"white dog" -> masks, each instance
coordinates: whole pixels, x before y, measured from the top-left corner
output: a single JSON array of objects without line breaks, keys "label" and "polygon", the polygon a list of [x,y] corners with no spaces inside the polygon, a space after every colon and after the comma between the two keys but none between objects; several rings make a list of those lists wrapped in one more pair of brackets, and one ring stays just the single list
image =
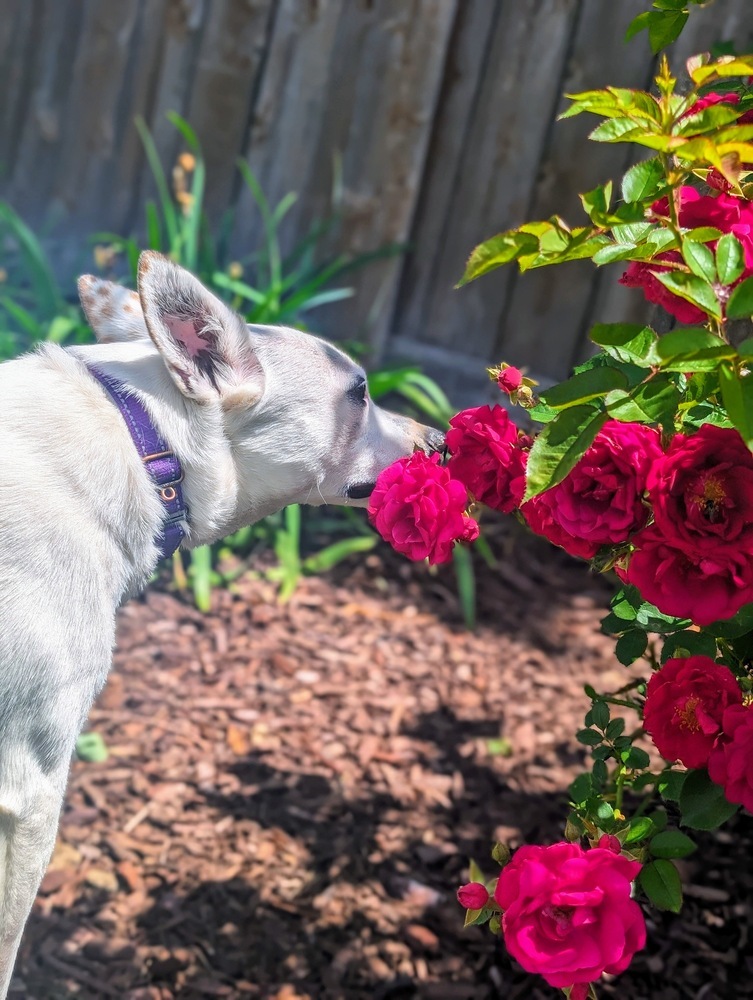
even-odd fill
[{"label": "white dog", "polygon": [[369,400],[364,372],[337,348],[317,338],[288,328],[250,327],[188,273],[155,252],[140,258],[138,294],[89,276],[79,280],[82,303],[100,344],[64,350],[52,344],[0,366],[0,1000],[5,999],[22,931],[53,848],[69,766],[77,736],[110,668],[117,607],[145,585],[159,558],[181,542],[188,547],[210,543],[291,503],[365,504],[379,471],[418,448],[429,452],[443,447],[442,433],[380,409]]}]

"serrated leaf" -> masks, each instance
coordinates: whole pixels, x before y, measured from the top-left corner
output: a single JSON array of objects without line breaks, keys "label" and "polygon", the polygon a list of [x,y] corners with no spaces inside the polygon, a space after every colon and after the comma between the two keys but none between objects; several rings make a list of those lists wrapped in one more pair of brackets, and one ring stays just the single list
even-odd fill
[{"label": "serrated leaf", "polygon": [[618,739],[623,734],[625,727],[625,719],[618,717],[610,721],[607,727],[605,734],[606,738],[612,741]]},{"label": "serrated leaf", "polygon": [[722,232],[718,229],[710,226],[694,228],[683,235],[683,239],[697,242],[706,243],[720,239]]},{"label": "serrated leaf", "polygon": [[621,372],[614,368],[604,365],[574,375],[539,395],[547,406],[556,409],[560,409],[589,401],[605,395],[610,391],[616,388],[621,388],[627,385],[627,380]]},{"label": "serrated leaf", "polygon": [[705,770],[693,770],[688,772],[686,779],[683,783],[679,797],[681,825],[700,830],[712,830],[723,824],[737,811],[739,807],[727,801],[722,788],[712,782]]},{"label": "serrated leaf", "polygon": [[633,136],[648,132],[648,129],[641,125],[631,118],[623,117],[609,118],[600,124],[590,133],[589,138],[594,141],[607,142],[625,141]]},{"label": "serrated leaf", "polygon": [[718,278],[714,254],[704,243],[694,241],[682,240],[682,255],[691,272],[706,282],[711,283],[716,282]]},{"label": "serrated leaf", "polygon": [[603,731],[609,725],[610,717],[610,709],[608,704],[603,701],[596,701],[591,710],[593,720],[593,724]]},{"label": "serrated leaf", "polygon": [[665,800],[673,802],[678,802],[685,780],[690,772],[680,771],[666,771],[660,777],[657,783],[657,789],[659,793]]},{"label": "serrated leaf", "polygon": [[676,868],[669,860],[660,859],[650,862],[642,868],[639,877],[639,884],[652,904],[661,910],[679,913],[683,903],[681,879]]},{"label": "serrated leaf", "polygon": [[578,776],[571,784],[569,788],[569,792],[571,800],[575,805],[583,805],[594,792],[592,777],[590,773],[585,773]]},{"label": "serrated leaf", "polygon": [[680,401],[680,393],[670,376],[662,374],[641,384],[628,392],[621,390],[614,390],[605,397],[605,405],[610,416],[626,422],[660,423],[668,427],[674,423],[674,416]]},{"label": "serrated leaf", "polygon": [[637,364],[648,367],[658,363],[659,359],[656,353],[657,336],[651,328],[633,324],[598,324],[589,332],[593,342],[604,348],[605,352],[619,361]]},{"label": "serrated leaf", "polygon": [[706,313],[716,318],[721,318],[721,307],[712,287],[707,281],[695,274],[689,274],[679,271],[654,271],[653,273],[657,280],[674,294],[690,302]]},{"label": "serrated leaf", "polygon": [[684,655],[703,655],[714,659],[716,655],[716,641],[714,636],[702,631],[684,630],[675,633],[665,639],[661,653],[661,662]]},{"label": "serrated leaf", "polygon": [[552,421],[548,423],[536,439],[529,455],[527,467],[527,487],[524,502],[560,482],[575,465],[591,444],[607,418],[607,414],[595,406],[584,404],[565,409]]},{"label": "serrated leaf", "polygon": [[726,233],[719,239],[716,249],[716,262],[719,279],[722,284],[729,285],[736,281],[743,272],[745,266],[743,246],[733,233]]},{"label": "serrated leaf", "polygon": [[536,254],[539,248],[539,240],[535,235],[517,230],[511,230],[497,235],[476,246],[469,257],[463,276],[456,287],[460,287],[471,281],[507,263],[517,260],[524,254]]},{"label": "serrated leaf", "polygon": [[622,180],[621,187],[623,199],[629,203],[640,201],[649,198],[655,198],[661,193],[665,186],[665,177],[664,170],[661,160],[657,157],[636,164],[627,171]]},{"label": "serrated leaf", "polygon": [[749,277],[740,282],[733,290],[727,303],[726,314],[729,319],[741,319],[748,318],[753,315],[753,277]]},{"label": "serrated leaf", "polygon": [[592,729],[581,729],[576,734],[576,739],[584,745],[593,747],[597,746],[601,743],[603,738],[601,734]]},{"label": "serrated leaf", "polygon": [[647,768],[650,763],[650,759],[648,753],[641,748],[633,746],[621,753],[620,757],[625,766],[634,770]]},{"label": "serrated leaf", "polygon": [[678,830],[667,830],[657,834],[649,843],[649,851],[655,858],[670,859],[687,857],[697,849],[697,844],[688,836]]},{"label": "serrated leaf", "polygon": [[615,654],[619,662],[627,667],[643,655],[646,649],[648,637],[644,631],[631,630],[620,636],[616,643]]}]

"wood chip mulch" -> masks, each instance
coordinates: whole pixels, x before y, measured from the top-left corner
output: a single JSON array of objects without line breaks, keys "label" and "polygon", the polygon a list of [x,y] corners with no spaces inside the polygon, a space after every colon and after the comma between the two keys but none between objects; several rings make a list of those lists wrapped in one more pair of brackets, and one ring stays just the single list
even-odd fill
[{"label": "wood chip mulch", "polygon": [[[582,684],[616,690],[626,679],[598,625],[609,595],[608,583],[513,527],[497,540],[501,558],[495,571],[478,562],[480,623],[474,634],[463,630],[450,567],[434,574],[383,551],[303,582],[290,603],[281,605],[261,573],[243,577],[231,589],[214,592],[212,614],[202,615],[184,597],[159,586],[122,610],[114,671],[89,720],[111,750],[105,764],[75,763],[58,844],[25,938],[11,995],[14,1000],[172,1000],[176,998],[268,998],[276,1000],[475,1000],[555,997],[561,994],[522,972],[485,928],[465,931],[454,893],[474,856],[492,876],[491,843],[561,840],[567,787],[585,758],[573,735],[588,705]],[[706,1000],[753,996],[753,947],[750,942],[753,820],[743,816],[722,832],[704,836],[699,853],[683,864],[688,899],[682,917],[649,914],[649,947],[620,978],[599,988],[599,996]]]}]

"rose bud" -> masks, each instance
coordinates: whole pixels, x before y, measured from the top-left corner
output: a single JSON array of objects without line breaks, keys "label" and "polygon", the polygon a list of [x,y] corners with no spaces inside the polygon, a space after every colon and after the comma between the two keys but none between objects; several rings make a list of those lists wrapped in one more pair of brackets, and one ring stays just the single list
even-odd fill
[{"label": "rose bud", "polygon": [[460,905],[467,909],[481,909],[486,905],[489,899],[489,894],[484,884],[472,882],[462,886],[457,891],[457,898]]}]

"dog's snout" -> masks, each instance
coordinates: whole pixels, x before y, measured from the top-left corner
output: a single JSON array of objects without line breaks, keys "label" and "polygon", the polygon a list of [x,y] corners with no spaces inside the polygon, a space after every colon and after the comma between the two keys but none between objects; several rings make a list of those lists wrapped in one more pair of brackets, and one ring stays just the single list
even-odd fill
[{"label": "dog's snout", "polygon": [[424,436],[424,440],[428,449],[432,452],[438,452],[443,450],[445,446],[445,434],[441,431],[434,428],[428,428]]}]

